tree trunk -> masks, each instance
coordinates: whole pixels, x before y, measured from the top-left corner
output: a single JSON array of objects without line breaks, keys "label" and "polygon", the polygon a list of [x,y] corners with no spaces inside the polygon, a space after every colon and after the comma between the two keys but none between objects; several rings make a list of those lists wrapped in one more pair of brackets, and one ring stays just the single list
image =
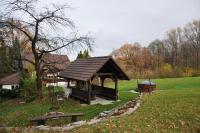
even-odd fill
[{"label": "tree trunk", "polygon": [[42,98],[43,97],[42,92],[42,78],[40,77],[42,77],[39,63],[39,60],[36,59],[35,62],[36,77],[36,84],[37,96],[38,98]]}]

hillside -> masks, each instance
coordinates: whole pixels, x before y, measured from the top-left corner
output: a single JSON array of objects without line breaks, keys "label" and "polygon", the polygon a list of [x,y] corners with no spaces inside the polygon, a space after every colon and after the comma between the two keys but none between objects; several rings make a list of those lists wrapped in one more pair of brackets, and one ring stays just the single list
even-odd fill
[{"label": "hillside", "polygon": [[[89,126],[85,126],[74,130],[71,132],[86,132],[84,133],[93,132],[188,132],[200,132],[200,103],[199,105],[200,99],[200,77],[193,77],[189,78],[177,78],[159,79],[154,81],[158,83],[158,88],[160,88],[160,91],[144,96],[142,106],[136,112],[129,116],[113,119],[109,120],[109,121]],[[127,84],[131,83],[131,81],[128,83]]]}]

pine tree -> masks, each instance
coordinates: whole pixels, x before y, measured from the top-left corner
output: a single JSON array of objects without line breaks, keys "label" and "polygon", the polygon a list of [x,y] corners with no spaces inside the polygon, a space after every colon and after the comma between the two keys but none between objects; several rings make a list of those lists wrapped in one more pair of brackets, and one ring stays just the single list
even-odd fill
[{"label": "pine tree", "polygon": [[20,65],[22,64],[20,58],[21,57],[20,50],[20,43],[18,37],[15,37],[14,41],[13,39],[13,44],[10,50],[10,56],[11,62],[11,66],[14,72],[15,71],[19,71],[20,70],[22,66]]},{"label": "pine tree", "polygon": [[89,52],[87,49],[84,51],[84,58],[86,58],[90,57]]},{"label": "pine tree", "polygon": [[81,50],[78,54],[77,59],[79,58],[83,58],[83,54]]},{"label": "pine tree", "polygon": [[4,74],[2,73],[4,72],[3,69],[4,69],[3,64],[3,58],[4,60],[3,53],[3,49],[4,41],[2,37],[0,37],[0,69],[1,67],[0,72],[0,78],[2,78]]},{"label": "pine tree", "polygon": [[0,76],[1,78],[12,73],[12,70],[10,66],[9,53],[9,47],[5,45],[5,42],[3,38],[4,37],[0,37]]},{"label": "pine tree", "polygon": [[84,50],[83,54],[82,51],[79,52],[77,58],[86,58],[90,57],[89,52],[87,49],[85,50]]}]

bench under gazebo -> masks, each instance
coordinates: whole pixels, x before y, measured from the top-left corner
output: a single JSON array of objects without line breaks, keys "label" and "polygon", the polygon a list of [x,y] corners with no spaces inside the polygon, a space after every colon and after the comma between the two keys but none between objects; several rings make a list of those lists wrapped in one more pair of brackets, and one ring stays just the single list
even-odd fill
[{"label": "bench under gazebo", "polygon": [[[116,63],[112,58],[111,56],[106,56],[102,57],[93,57],[81,59],[78,59],[71,63],[65,70],[60,72],[59,76],[68,82],[67,88],[71,88],[72,91],[70,96],[78,99],[89,104],[90,104],[91,100],[92,100],[97,96],[103,97],[107,99],[117,100],[118,98],[118,80],[129,80],[129,78],[123,71]],[[113,79],[111,80],[115,82],[115,87],[113,88],[106,87],[104,86],[104,82],[106,78]],[[100,80],[100,85],[96,85],[93,83],[95,78]],[[70,82],[74,82],[76,86],[70,86]]]}]

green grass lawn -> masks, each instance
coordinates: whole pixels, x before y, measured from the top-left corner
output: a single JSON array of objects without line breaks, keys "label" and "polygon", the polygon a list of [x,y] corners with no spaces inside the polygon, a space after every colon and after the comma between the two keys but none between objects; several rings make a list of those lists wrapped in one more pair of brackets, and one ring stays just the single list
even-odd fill
[{"label": "green grass lawn", "polygon": [[[134,113],[128,116],[117,118],[111,119],[106,122],[99,123],[97,124],[84,126],[73,130],[70,132],[84,132],[82,133],[99,132],[159,132],[157,133],[164,132],[187,132],[200,132],[200,77],[190,77],[186,78],[172,78],[151,80],[157,83],[157,87],[161,90],[154,93],[152,93],[143,97],[143,101],[141,107]],[[10,126],[21,126],[29,124],[29,119],[35,116],[42,115],[50,110],[51,104],[45,99],[41,101],[37,100],[23,105],[17,104],[14,103],[14,100],[4,101],[0,102],[0,121]],[[132,89],[136,88],[136,80],[129,81],[121,81],[119,84],[119,89],[120,97],[121,101],[114,104],[108,105],[94,105],[82,106],[77,102],[70,100],[66,101],[60,108],[58,111],[66,112],[82,112],[86,114],[83,119],[89,119],[93,117],[99,113],[104,110],[109,110],[119,105],[124,103],[137,96],[136,94],[128,92]],[[46,123],[54,125],[61,125],[65,123],[55,121],[57,123]]]},{"label": "green grass lawn", "polygon": [[[160,88],[160,91],[147,95],[143,97],[143,101],[141,107],[134,113],[128,116],[117,118],[111,119],[106,122],[99,123],[94,125],[86,126],[81,127],[73,130],[72,132],[80,132],[84,133],[97,132],[143,132],[141,133],[148,132],[146,133],[156,132],[160,133],[161,132],[168,133],[172,132],[176,133],[183,132],[187,133],[192,132],[200,133],[200,77],[189,77],[187,78],[175,78],[161,79],[153,80],[158,84],[158,88]],[[127,82],[123,82],[122,85],[127,86],[133,86],[134,82],[131,81]]]},{"label": "green grass lawn", "polygon": [[[37,100],[34,101],[29,103],[23,104],[19,104],[17,103],[17,99],[14,100],[0,101],[0,124],[2,123],[8,126],[24,126],[29,125],[29,120],[34,117],[37,116],[43,115],[48,112],[50,112],[50,109],[51,105],[49,101],[49,99]],[[135,88],[135,81],[131,81],[130,84],[126,85],[127,83],[128,82],[123,82],[119,83],[119,98],[121,101],[108,105],[91,105],[81,106],[79,102],[72,100],[68,100],[63,103],[57,111],[60,111],[65,113],[78,112],[82,112],[86,115],[81,119],[90,119],[97,115],[101,112],[106,110],[110,110],[115,107],[135,98],[138,94],[131,93],[128,91]],[[56,120],[52,121],[48,121],[47,124],[54,125],[62,125],[67,123],[67,121],[66,120],[54,121]],[[47,95],[47,91],[43,91],[46,93]]]}]

